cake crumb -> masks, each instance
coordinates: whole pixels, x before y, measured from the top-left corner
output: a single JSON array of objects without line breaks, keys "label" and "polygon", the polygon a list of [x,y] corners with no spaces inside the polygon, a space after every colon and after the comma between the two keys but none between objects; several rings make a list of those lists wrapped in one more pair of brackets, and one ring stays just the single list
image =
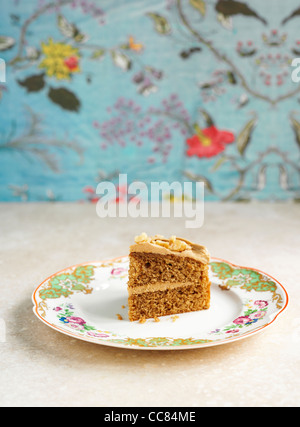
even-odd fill
[{"label": "cake crumb", "polygon": [[146,322],[146,318],[145,317],[141,317],[139,320],[139,323],[144,324]]},{"label": "cake crumb", "polygon": [[219,288],[222,290],[226,291],[230,290],[230,286],[226,285],[219,285]]},{"label": "cake crumb", "polygon": [[118,319],[119,320],[123,320],[123,318],[120,314],[116,314],[116,315]]},{"label": "cake crumb", "polygon": [[160,319],[158,317],[154,317],[154,322],[160,322]]},{"label": "cake crumb", "polygon": [[176,315],[171,317],[172,321],[173,322],[174,322],[180,317]]},{"label": "cake crumb", "polygon": [[121,307],[122,309],[126,309],[124,308],[127,306],[123,305]]}]

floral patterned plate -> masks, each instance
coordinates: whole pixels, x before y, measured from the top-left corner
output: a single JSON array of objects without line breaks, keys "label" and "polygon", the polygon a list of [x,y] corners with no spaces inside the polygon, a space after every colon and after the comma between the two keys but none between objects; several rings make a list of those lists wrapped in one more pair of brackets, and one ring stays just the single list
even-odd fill
[{"label": "floral patterned plate", "polygon": [[211,288],[211,306],[209,310],[180,314],[176,316],[165,316],[156,321],[149,319],[144,323],[128,321],[127,288],[127,281],[129,261],[127,256],[116,259],[73,266],[53,275],[38,286],[32,297],[34,305],[33,310],[37,317],[50,327],[69,336],[93,343],[135,349],[150,349],[165,350],[188,349],[218,345],[232,342],[252,335],[261,331],[274,322],[278,315],[284,311],[288,303],[288,294],[279,282],[267,274],[251,268],[240,267],[223,260],[213,258],[210,264]]}]

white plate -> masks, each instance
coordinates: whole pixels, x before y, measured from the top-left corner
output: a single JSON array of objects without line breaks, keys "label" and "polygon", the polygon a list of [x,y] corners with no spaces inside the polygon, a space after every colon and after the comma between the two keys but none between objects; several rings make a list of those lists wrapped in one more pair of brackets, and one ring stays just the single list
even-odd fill
[{"label": "white plate", "polygon": [[210,264],[211,290],[211,309],[196,312],[160,317],[159,322],[149,319],[144,323],[128,321],[127,281],[129,260],[125,256],[117,259],[73,266],[53,275],[38,286],[33,294],[34,312],[40,320],[54,329],[69,336],[93,343],[135,349],[169,350],[198,348],[223,344],[245,338],[258,332],[270,325],[287,306],[288,302],[287,292],[279,282],[267,274],[251,268],[236,266],[226,261],[213,258]]}]

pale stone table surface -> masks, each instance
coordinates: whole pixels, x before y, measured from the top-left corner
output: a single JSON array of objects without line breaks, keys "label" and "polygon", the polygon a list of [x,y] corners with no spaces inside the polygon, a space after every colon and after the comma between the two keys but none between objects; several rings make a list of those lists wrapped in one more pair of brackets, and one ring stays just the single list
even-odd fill
[{"label": "pale stone table surface", "polygon": [[[195,406],[299,406],[300,394],[300,206],[295,204],[228,204],[206,203],[204,226],[199,229],[185,229],[185,219],[143,219],[117,218],[99,219],[94,204],[42,204],[0,204],[0,315],[2,327],[2,338],[0,344],[0,406],[71,406],[145,406],[149,407],[168,406]],[[31,294],[37,285],[52,274],[70,265],[126,255],[134,236],[143,231],[152,234],[177,235],[206,245],[213,256],[225,259],[237,264],[262,270],[279,280],[288,291],[290,300],[287,310],[269,327],[262,332],[246,339],[224,345],[200,349],[169,351],[144,351],[116,348],[92,344],[71,338],[49,328],[37,319],[32,312]],[[5,337],[3,331],[4,324],[6,329]]]}]

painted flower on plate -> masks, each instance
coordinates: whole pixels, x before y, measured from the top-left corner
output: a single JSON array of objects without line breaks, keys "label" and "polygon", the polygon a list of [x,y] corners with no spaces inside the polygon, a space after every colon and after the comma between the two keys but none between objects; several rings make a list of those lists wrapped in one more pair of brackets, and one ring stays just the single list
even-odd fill
[{"label": "painted flower on plate", "polygon": [[228,131],[224,131],[217,129],[217,127],[213,125],[202,130],[200,129],[198,125],[194,126],[196,133],[186,141],[188,146],[187,155],[188,157],[197,156],[200,158],[204,157],[208,158],[213,157],[217,155],[225,150],[227,144],[234,142],[235,137],[233,133]]},{"label": "painted flower on plate", "polygon": [[120,268],[113,268],[111,272],[111,275],[115,276],[120,275],[128,270],[125,269],[123,268],[118,267]]},{"label": "painted flower on plate", "polygon": [[110,336],[108,334],[93,332],[88,332],[87,335],[92,337],[101,338],[106,338]]},{"label": "painted flower on plate", "polygon": [[251,322],[251,318],[248,316],[241,316],[239,317],[234,320],[233,321],[234,324],[240,325],[244,325],[250,322]]},{"label": "painted flower on plate", "polygon": [[74,317],[70,316],[72,317],[67,317],[66,320],[69,320],[67,321],[74,324],[83,325],[87,323],[81,318],[79,317]]},{"label": "painted flower on plate", "polygon": [[266,313],[263,311],[258,311],[250,315],[250,318],[253,319],[257,319],[257,320],[264,317]]},{"label": "painted flower on plate", "polygon": [[261,308],[264,308],[268,306],[269,305],[267,301],[262,300],[258,300],[253,303]]},{"label": "painted flower on plate", "polygon": [[72,329],[77,330],[79,331],[84,330],[84,326],[83,324],[73,323],[69,322],[67,326]]},{"label": "painted flower on plate", "polygon": [[66,317],[61,317],[59,320],[64,323],[67,324],[69,323],[69,319],[68,321]]}]

